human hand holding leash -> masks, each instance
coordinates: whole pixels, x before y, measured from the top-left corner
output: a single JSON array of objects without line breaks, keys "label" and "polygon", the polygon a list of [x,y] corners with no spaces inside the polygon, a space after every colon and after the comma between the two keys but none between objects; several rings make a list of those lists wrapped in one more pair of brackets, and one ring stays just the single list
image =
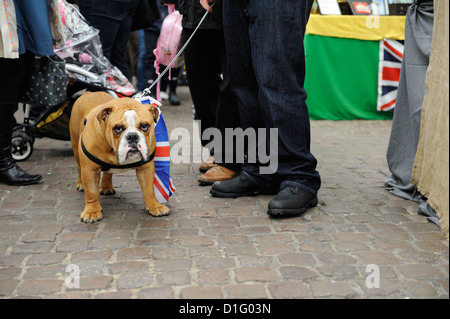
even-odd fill
[{"label": "human hand holding leash", "polygon": [[211,13],[212,11],[210,4],[211,3],[215,2],[215,0],[200,0],[201,5],[206,9],[204,10],[206,10]]}]

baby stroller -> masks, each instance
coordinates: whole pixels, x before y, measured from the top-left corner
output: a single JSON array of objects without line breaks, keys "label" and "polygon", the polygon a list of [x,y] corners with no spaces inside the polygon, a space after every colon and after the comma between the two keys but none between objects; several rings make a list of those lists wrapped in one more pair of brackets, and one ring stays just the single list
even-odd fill
[{"label": "baby stroller", "polygon": [[46,137],[59,140],[70,140],[69,124],[72,107],[77,98],[86,91],[104,91],[115,97],[131,97],[136,93],[136,89],[117,67],[113,66],[103,53],[98,30],[90,26],[79,12],[77,7],[63,0],[59,0],[67,44],[63,47],[55,47],[54,51],[58,57],[65,61],[65,68],[69,83],[67,87],[67,99],[63,103],[53,106],[24,104],[24,121],[14,127],[12,141],[12,155],[15,161],[24,161],[32,155],[35,139]]}]

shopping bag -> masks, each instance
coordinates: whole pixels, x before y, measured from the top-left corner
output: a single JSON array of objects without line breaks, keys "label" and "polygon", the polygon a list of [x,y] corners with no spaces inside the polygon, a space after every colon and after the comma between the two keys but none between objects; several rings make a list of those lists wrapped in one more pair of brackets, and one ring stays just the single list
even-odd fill
[{"label": "shopping bag", "polygon": [[66,101],[67,97],[68,78],[65,71],[65,61],[56,55],[51,56],[45,56],[34,59],[34,71],[32,75],[28,86],[24,94],[21,99],[21,102],[33,105],[37,105],[54,106],[62,103]]}]

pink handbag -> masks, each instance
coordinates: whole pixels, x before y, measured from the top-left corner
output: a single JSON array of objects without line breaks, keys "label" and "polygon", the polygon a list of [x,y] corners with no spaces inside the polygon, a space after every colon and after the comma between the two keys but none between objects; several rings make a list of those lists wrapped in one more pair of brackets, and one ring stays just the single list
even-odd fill
[{"label": "pink handbag", "polygon": [[[182,24],[182,20],[183,16],[175,9],[175,5],[169,5],[169,14],[163,21],[157,46],[154,52],[156,58],[155,63],[155,68],[158,75],[160,74],[160,64],[168,67],[177,54],[180,46],[181,34],[183,29]],[[180,56],[173,64],[170,68],[179,68],[184,62],[183,56]],[[157,93],[157,98],[160,102],[160,87],[158,82]],[[171,77],[170,70],[169,72],[169,78]]]}]

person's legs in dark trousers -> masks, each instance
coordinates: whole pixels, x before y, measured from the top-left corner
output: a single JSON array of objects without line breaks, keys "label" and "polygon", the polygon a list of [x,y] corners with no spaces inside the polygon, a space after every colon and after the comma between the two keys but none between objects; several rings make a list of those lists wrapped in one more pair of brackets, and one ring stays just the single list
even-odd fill
[{"label": "person's legs in dark trousers", "polygon": [[[126,53],[127,45],[129,38],[130,34],[130,30],[132,22],[132,17],[131,13],[119,23],[117,30],[116,36],[113,38],[108,38],[104,41],[108,46],[112,47],[111,52],[111,63],[118,68],[123,73],[125,77],[131,81],[131,74]],[[112,42],[105,42],[110,40]],[[100,32],[100,38],[102,35]],[[102,41],[102,47],[103,45],[103,39]]]},{"label": "person's legs in dark trousers", "polygon": [[139,77],[138,71],[139,55],[140,51],[139,50],[139,46],[138,31],[133,31],[132,33],[131,31],[127,42],[127,61],[129,69],[130,75],[130,79],[133,79],[132,84],[137,87],[138,87],[138,75]]},{"label": "person's legs in dark trousers", "polygon": [[[206,129],[215,127],[216,123],[216,112],[220,88],[222,83],[221,74],[221,68],[219,56],[212,33],[215,30],[205,30],[199,29],[195,36],[185,50],[185,62],[188,85],[198,119],[201,121],[201,135]],[[201,139],[202,145],[205,146],[212,140],[209,139]],[[193,30],[184,29],[186,38],[191,34]]]},{"label": "person's legs in dark trousers", "polygon": [[[216,113],[216,123],[215,127],[221,132],[222,140],[222,148],[214,150],[213,156],[214,155],[217,164],[235,172],[240,172],[243,163],[236,158],[235,149],[235,143],[231,143],[227,144],[226,135],[226,129],[235,129],[240,127],[240,119],[238,105],[230,86],[230,78],[227,64],[225,44],[224,36],[222,30],[214,30],[214,38],[216,42],[216,46],[220,56],[220,61],[223,78],[220,87],[218,98]],[[233,152],[233,161],[226,160],[226,152]],[[220,163],[217,161],[221,159]]]},{"label": "person's legs in dark trousers", "polygon": [[0,77],[0,87],[2,87],[2,92],[0,95],[0,182],[12,185],[25,185],[37,183],[42,179],[41,175],[31,175],[23,171],[16,163],[12,157],[11,140],[12,142],[12,130],[15,122],[14,113],[16,112],[20,95],[23,91],[24,86],[29,78],[33,63],[34,54],[24,53],[17,59],[6,59],[0,58],[0,68],[2,71]]},{"label": "person's legs in dark trousers", "polygon": [[156,47],[157,47],[157,43],[159,35],[159,29],[152,27],[150,28],[144,29],[145,42],[147,50],[146,49],[145,60],[146,72],[147,72],[146,76],[149,83],[150,84],[157,79],[157,75],[154,66],[156,58],[153,52]]},{"label": "person's legs in dark trousers", "polygon": [[[266,126],[260,110],[259,93],[259,89],[253,66],[249,34],[248,29],[248,18],[244,11],[247,5],[243,2],[232,0],[230,3],[224,2],[224,27],[227,50],[227,55],[230,78],[230,84],[238,103],[238,107],[241,120],[241,129],[246,130],[249,128],[261,128]],[[258,171],[260,166],[256,163],[249,163],[248,161],[243,165],[244,175],[246,171]],[[265,182],[260,182],[262,187],[269,186],[273,184],[270,180]],[[271,178],[269,174],[266,178]],[[246,154],[248,153],[246,148]]]},{"label": "person's legs in dark trousers", "polygon": [[[301,0],[303,1],[294,0],[284,1],[282,5],[271,1],[250,1],[249,10],[252,20],[249,28],[252,57],[255,73],[258,82],[261,113],[267,128],[278,128],[278,169],[276,173],[280,178],[283,184],[289,183],[315,194],[320,186],[320,177],[316,170],[317,162],[310,150],[310,124],[304,87],[305,71],[305,59],[303,41],[307,21],[311,9],[312,1]],[[268,181],[265,176],[254,170],[254,165],[246,172],[253,177],[262,181]],[[273,20],[273,15],[281,18]]]},{"label": "person's legs in dark trousers", "polygon": [[84,0],[80,2],[80,10],[83,16],[96,28],[100,30],[99,34],[103,49],[103,53],[110,61],[116,67],[131,81],[127,55],[127,45],[130,33],[133,15],[139,1],[133,0],[119,2],[115,1],[93,1]]},{"label": "person's legs in dark trousers", "polygon": [[137,69],[138,91],[142,92],[146,87],[147,89],[147,69],[146,58],[147,48],[145,40],[145,35],[144,30],[138,30],[138,54]]},{"label": "person's legs in dark trousers", "polygon": [[[202,185],[211,185],[217,181],[229,180],[237,175],[241,171],[242,165],[242,158],[237,158],[236,151],[236,139],[231,139],[227,134],[227,130],[230,131],[240,127],[240,121],[239,112],[236,99],[231,89],[227,64],[224,35],[222,30],[211,30],[210,35],[214,41],[214,45],[219,53],[219,59],[222,75],[222,79],[218,95],[216,113],[216,122],[215,127],[220,131],[220,146],[215,143],[216,146],[210,150],[210,154],[214,159],[214,165],[201,175],[198,180]],[[200,167],[205,169],[212,164],[207,162]]]},{"label": "person's legs in dark trousers", "polygon": [[277,197],[283,192],[283,186],[294,186],[308,204],[314,204],[317,200],[316,196],[320,185],[320,177],[316,169],[317,162],[310,150],[310,128],[308,112],[306,104],[306,93],[303,87],[305,75],[305,64],[303,39],[312,1],[289,0],[281,3],[265,0],[253,1],[232,0],[224,2],[224,25],[227,48],[236,48],[232,51],[227,49],[232,88],[238,100],[242,126],[244,129],[273,128],[278,129],[278,162],[275,174],[261,174],[259,162],[244,164],[242,177],[254,184],[252,192],[258,191],[264,188],[281,184],[282,188]]},{"label": "person's legs in dark trousers", "polygon": [[169,101],[171,105],[177,106],[181,104],[181,102],[178,97],[176,92],[178,84],[179,75],[181,71],[181,67],[178,68],[174,69],[173,69],[170,75],[170,79],[168,79],[169,83]]}]

